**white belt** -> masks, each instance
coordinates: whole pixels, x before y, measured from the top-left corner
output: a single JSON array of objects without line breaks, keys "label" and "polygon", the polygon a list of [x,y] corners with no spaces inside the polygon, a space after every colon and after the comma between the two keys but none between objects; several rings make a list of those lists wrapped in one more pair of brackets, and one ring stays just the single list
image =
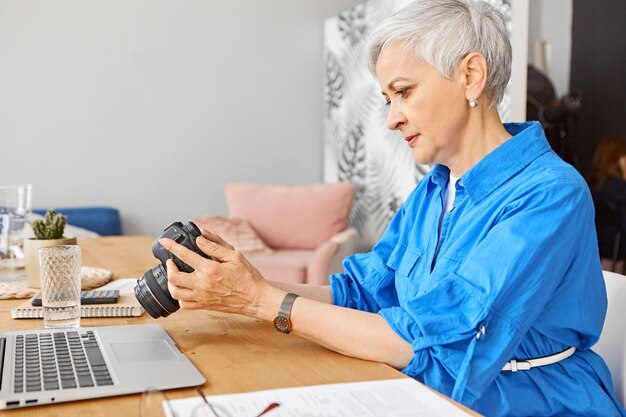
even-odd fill
[{"label": "white belt", "polygon": [[539,358],[523,360],[511,360],[505,364],[501,370],[514,372],[522,370],[528,370],[534,367],[538,367],[552,364],[560,361],[565,359],[569,357],[575,353],[576,349],[575,347],[571,347],[561,352],[550,356],[548,356]]}]

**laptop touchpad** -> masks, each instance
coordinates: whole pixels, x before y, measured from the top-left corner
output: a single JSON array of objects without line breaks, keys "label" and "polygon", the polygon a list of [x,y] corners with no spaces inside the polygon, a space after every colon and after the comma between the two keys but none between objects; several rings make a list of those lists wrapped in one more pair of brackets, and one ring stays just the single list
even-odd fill
[{"label": "laptop touchpad", "polygon": [[110,345],[117,361],[121,363],[154,361],[171,360],[176,360],[177,357],[166,342],[162,340],[156,341],[135,342],[121,343],[111,343]]}]

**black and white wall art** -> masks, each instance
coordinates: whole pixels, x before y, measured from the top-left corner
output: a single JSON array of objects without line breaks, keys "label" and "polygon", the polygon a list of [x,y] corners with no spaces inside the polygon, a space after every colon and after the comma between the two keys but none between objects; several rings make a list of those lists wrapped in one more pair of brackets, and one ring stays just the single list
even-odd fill
[{"label": "black and white wall art", "polygon": [[[357,192],[350,220],[352,225],[359,230],[361,243],[360,250],[368,250],[379,238],[391,218],[419,181],[432,167],[416,164],[409,148],[399,132],[389,131],[386,126],[387,110],[377,82],[368,70],[364,53],[365,43],[370,32],[376,24],[410,2],[406,0],[370,0],[325,20],[324,32],[324,182],[349,181],[355,185]],[[511,27],[511,8],[509,0],[490,0],[503,11]],[[507,92],[499,108],[502,119],[507,121],[510,96]]]}]

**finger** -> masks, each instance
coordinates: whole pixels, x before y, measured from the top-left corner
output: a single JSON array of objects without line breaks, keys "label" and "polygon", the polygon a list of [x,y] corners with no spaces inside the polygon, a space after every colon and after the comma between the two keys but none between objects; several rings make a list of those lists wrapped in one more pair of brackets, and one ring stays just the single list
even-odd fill
[{"label": "finger", "polygon": [[162,238],[158,240],[162,246],[174,255],[180,259],[186,264],[189,265],[195,269],[198,269],[202,263],[206,261],[206,259],[200,255],[182,245],[181,245],[170,239],[166,238]]},{"label": "finger", "polygon": [[170,283],[178,287],[190,289],[192,288],[193,280],[188,273],[180,272],[173,260],[169,259],[166,262],[166,266],[168,282],[168,289]]},{"label": "finger", "polygon": [[232,245],[227,242],[220,236],[206,229],[202,228],[201,230],[202,234],[203,237],[209,240],[217,243],[231,250],[235,249]]},{"label": "finger", "polygon": [[199,303],[195,301],[185,300],[179,302],[181,309],[185,309],[192,310],[201,309],[202,307]]},{"label": "finger", "polygon": [[233,249],[225,247],[221,245],[202,236],[196,238],[196,243],[201,250],[206,254],[222,262],[230,259],[230,255],[233,253]]},{"label": "finger", "polygon": [[168,281],[168,289],[172,298],[181,301],[186,301],[194,299],[194,291],[190,289],[178,286],[174,284],[170,281]]},{"label": "finger", "polygon": [[180,273],[179,272],[181,271],[177,268],[179,267],[174,263],[172,259],[168,259],[166,262],[166,267],[168,278],[169,280],[170,274]]}]

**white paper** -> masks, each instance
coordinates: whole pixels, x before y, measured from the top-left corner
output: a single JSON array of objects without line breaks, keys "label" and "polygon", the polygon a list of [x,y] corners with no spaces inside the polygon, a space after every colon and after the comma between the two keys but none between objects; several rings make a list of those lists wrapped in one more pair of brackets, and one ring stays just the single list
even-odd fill
[{"label": "white paper", "polygon": [[122,293],[133,293],[138,278],[119,278],[121,279],[116,279],[96,289],[100,290],[118,290]]},{"label": "white paper", "polygon": [[[470,415],[411,378],[323,385],[261,391],[237,394],[207,396],[208,401],[221,417],[255,417],[272,402],[279,402],[280,406],[263,415],[269,417],[437,417],[466,416]],[[171,413],[168,407],[164,407],[168,417],[201,417],[213,415],[205,412],[206,406],[198,395],[197,397],[170,401],[170,405],[175,414]]]}]

